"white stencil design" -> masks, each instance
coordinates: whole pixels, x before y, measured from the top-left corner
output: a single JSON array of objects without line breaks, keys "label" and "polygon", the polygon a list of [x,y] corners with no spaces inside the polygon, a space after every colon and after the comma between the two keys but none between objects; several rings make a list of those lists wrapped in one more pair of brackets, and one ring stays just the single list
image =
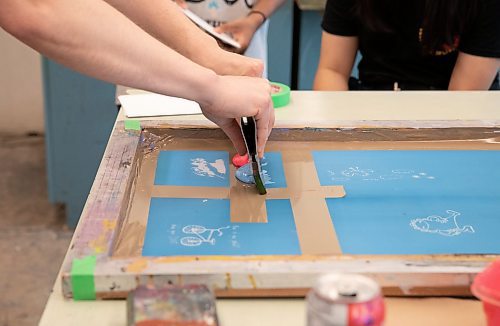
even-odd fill
[{"label": "white stencil design", "polygon": [[216,237],[224,236],[222,230],[229,229],[229,226],[218,228],[213,229],[198,225],[190,225],[183,227],[182,232],[192,236],[186,236],[180,239],[180,244],[187,247],[199,246],[205,243],[212,245],[216,245]]},{"label": "white stencil design", "polygon": [[351,167],[343,171],[342,170],[342,175],[344,175],[346,177],[352,177],[356,176],[365,177],[372,175],[374,171],[370,169],[360,169],[360,168],[356,166],[357,167]]},{"label": "white stencil design", "polygon": [[399,180],[407,178],[419,179],[424,180],[434,180],[435,177],[425,172],[416,172],[412,170],[406,169],[394,169],[390,172],[385,174],[380,173],[371,169],[362,169],[358,166],[350,167],[338,173],[332,170],[327,171],[331,177],[332,181],[348,181],[354,178],[358,177],[365,181],[382,181]]},{"label": "white stencil design", "polygon": [[449,237],[453,236],[457,236],[463,233],[475,233],[474,229],[471,225],[467,225],[460,227],[457,221],[457,217],[461,215],[461,213],[453,210],[445,210],[448,216],[444,217],[437,215],[432,215],[425,218],[420,218],[414,219],[410,221],[410,226],[414,229],[426,233],[435,233],[440,235]]},{"label": "white stencil design", "polygon": [[194,174],[199,176],[210,177],[216,177],[224,179],[226,174],[226,167],[224,162],[222,159],[218,159],[214,162],[208,162],[203,158],[195,158],[191,160],[191,168]]}]

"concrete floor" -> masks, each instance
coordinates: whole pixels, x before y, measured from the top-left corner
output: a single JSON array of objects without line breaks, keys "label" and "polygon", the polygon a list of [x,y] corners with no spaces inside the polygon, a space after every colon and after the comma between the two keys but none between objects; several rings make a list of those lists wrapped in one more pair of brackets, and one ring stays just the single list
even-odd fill
[{"label": "concrete floor", "polygon": [[44,138],[38,137],[0,136],[0,322],[0,326],[26,326],[37,325],[72,236],[72,231],[65,227],[63,208],[48,202],[44,146]]}]

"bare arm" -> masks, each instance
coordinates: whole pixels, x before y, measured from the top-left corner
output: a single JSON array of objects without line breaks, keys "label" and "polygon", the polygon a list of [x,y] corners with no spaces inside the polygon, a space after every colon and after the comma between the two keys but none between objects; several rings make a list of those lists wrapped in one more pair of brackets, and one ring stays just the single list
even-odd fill
[{"label": "bare arm", "polygon": [[322,38],[320,57],[313,88],[315,90],[348,90],[348,82],[354,63],[358,47],[358,38],[333,35],[323,31]]},{"label": "bare arm", "polygon": [[[222,25],[216,29],[219,32],[232,34],[236,41],[238,41],[242,46],[239,52],[242,53],[247,49],[256,31],[264,23],[264,19],[260,14],[252,13],[249,15]],[[261,12],[268,18],[281,6],[285,3],[286,0],[259,0],[252,10]]]},{"label": "bare arm", "polygon": [[128,0],[104,0],[117,9],[147,32],[163,43],[202,66],[210,68],[219,74],[228,75],[236,75],[261,76],[264,67],[260,61],[235,55],[221,49],[213,38],[201,30],[188,19],[174,2],[169,0],[150,0],[146,1]]},{"label": "bare arm", "polygon": [[449,85],[449,90],[488,90],[490,87],[500,67],[500,59],[496,58],[489,58],[476,56],[460,52],[451,77]]},{"label": "bare arm", "polygon": [[221,77],[208,69],[196,64],[159,42],[109,5],[100,0],[0,0],[0,25],[16,37],[49,57],[82,73],[107,81],[194,100],[200,103],[205,115],[220,126],[230,137],[240,153],[244,153],[244,146],[239,128],[234,119],[243,116],[256,116],[258,121],[259,145],[262,153],[271,125],[274,121],[274,113],[270,106],[270,85],[260,78],[240,77]]}]

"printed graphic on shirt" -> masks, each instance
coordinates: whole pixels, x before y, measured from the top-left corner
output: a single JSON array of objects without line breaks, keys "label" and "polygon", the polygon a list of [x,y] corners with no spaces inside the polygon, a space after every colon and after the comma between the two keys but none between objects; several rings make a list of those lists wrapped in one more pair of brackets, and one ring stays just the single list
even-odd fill
[{"label": "printed graphic on shirt", "polygon": [[223,23],[237,19],[246,16],[255,4],[255,0],[186,0],[189,10],[190,10],[213,26],[216,27]]}]

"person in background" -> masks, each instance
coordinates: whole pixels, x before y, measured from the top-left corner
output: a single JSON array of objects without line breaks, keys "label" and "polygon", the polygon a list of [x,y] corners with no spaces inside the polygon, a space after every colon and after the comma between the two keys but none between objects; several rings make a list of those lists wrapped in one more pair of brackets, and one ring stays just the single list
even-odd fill
[{"label": "person in background", "polygon": [[[314,90],[478,90],[499,89],[498,72],[500,65],[500,0],[328,0],[322,24],[323,30],[320,59],[314,83]],[[350,78],[358,49],[362,58],[358,65],[359,79]]]},{"label": "person in background", "polygon": [[264,147],[274,122],[274,112],[270,95],[271,89],[267,80],[260,78],[263,67],[261,62],[222,50],[211,37],[202,32],[185,17],[173,2],[161,0],[135,1],[111,0],[0,0],[0,26],[18,39],[52,59],[77,71],[108,82],[117,83],[158,93],[175,96],[197,101],[206,117],[221,127],[231,140],[240,154],[247,152],[237,120],[243,116],[255,116],[257,121],[258,153],[263,156]]},{"label": "person in background", "polygon": [[187,8],[216,28],[217,32],[230,34],[242,47],[237,52],[253,58],[260,59],[264,64],[264,69],[263,76],[267,78],[267,47],[268,19],[286,0],[178,0],[174,0],[183,8]]}]

